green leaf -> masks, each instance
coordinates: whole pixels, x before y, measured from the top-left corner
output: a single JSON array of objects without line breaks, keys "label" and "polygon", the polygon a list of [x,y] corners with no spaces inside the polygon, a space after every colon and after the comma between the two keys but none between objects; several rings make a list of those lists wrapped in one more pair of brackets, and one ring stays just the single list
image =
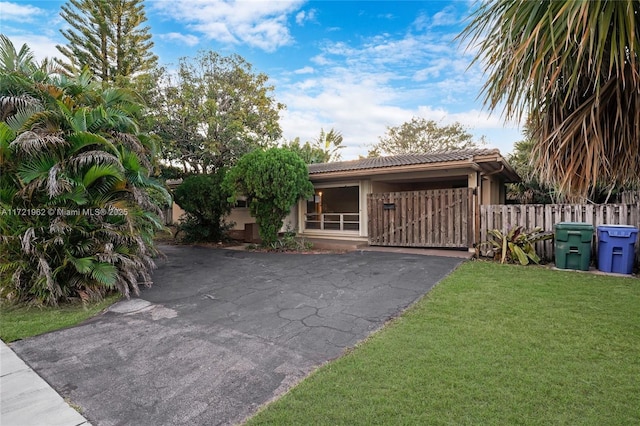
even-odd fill
[{"label": "green leaf", "polygon": [[118,273],[117,268],[113,265],[109,263],[103,262],[97,262],[92,266],[91,271],[91,277],[102,284],[108,287],[114,287],[117,280]]},{"label": "green leaf", "polygon": [[111,164],[98,164],[93,166],[83,174],[82,182],[86,189],[92,185],[99,179],[104,177],[108,177],[110,181],[115,181],[124,179],[119,169],[115,165]]},{"label": "green leaf", "polygon": [[18,169],[18,176],[26,185],[36,179],[41,179],[43,180],[48,178],[51,168],[55,166],[58,160],[51,156],[46,156],[42,156],[36,157],[21,163]]},{"label": "green leaf", "polygon": [[76,258],[69,256],[68,258],[70,263],[72,263],[78,273],[84,274],[88,274],[92,272],[96,258],[92,257]]},{"label": "green leaf", "polygon": [[102,136],[97,134],[85,131],[78,131],[69,135],[67,139],[71,144],[70,153],[73,154],[77,153],[86,148],[95,145],[105,149],[110,153],[116,155],[118,152],[115,146],[108,140]]},{"label": "green leaf", "polygon": [[511,253],[515,255],[515,256],[522,265],[526,265],[529,264],[529,258],[526,253],[522,250],[522,248],[512,243],[509,243],[509,246]]}]

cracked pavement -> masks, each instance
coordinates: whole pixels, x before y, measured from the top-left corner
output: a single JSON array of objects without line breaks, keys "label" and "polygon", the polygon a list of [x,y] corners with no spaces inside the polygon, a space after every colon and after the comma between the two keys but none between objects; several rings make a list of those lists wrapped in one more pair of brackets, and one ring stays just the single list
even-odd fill
[{"label": "cracked pavement", "polygon": [[264,404],[276,398],[324,362],[338,357],[421,297],[462,261],[457,258],[378,252],[354,252],[343,254],[280,254],[179,246],[161,246],[168,259],[158,261],[153,288],[143,290],[139,298],[116,303],[105,313],[78,326],[15,342],[11,348],[63,396],[82,409],[83,415],[95,426],[120,425],[223,425],[240,423]]}]

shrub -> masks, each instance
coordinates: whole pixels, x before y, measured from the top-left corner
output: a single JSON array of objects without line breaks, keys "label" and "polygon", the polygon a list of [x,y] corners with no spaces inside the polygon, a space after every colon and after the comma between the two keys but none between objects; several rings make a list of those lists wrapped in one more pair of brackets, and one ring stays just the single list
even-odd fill
[{"label": "shrub", "polygon": [[2,69],[0,73],[0,103],[6,107],[0,127],[0,247],[0,296],[6,300],[55,305],[60,301],[78,298],[83,300],[100,299],[108,292],[116,290],[126,296],[139,293],[139,284],[150,285],[154,256],[158,254],[153,242],[153,234],[163,226],[158,217],[161,213],[148,194],[151,188],[168,198],[167,191],[149,176],[151,155],[144,136],[139,134],[137,124],[140,108],[135,95],[121,89],[105,88],[87,72],[71,77],[40,74],[37,82],[31,76]]},{"label": "shrub", "polygon": [[288,230],[282,234],[283,235],[273,242],[268,245],[269,250],[281,252],[293,251],[297,252],[310,250],[313,246],[313,244],[303,238],[297,238],[295,232]]},{"label": "shrub", "polygon": [[174,194],[175,202],[187,213],[180,221],[176,235],[184,232],[184,242],[217,242],[222,240],[228,228],[225,224],[223,217],[230,212],[231,205],[226,199],[231,195],[221,187],[225,174],[225,169],[219,169],[216,173],[190,176],[185,179],[182,184],[175,189]]},{"label": "shrub", "polygon": [[257,150],[244,155],[226,176],[224,185],[231,194],[230,201],[234,202],[238,194],[246,195],[251,215],[256,218],[260,236],[265,247],[277,241],[279,231],[283,224],[283,220],[290,211],[291,207],[301,198],[305,198],[313,194],[313,186],[309,180],[307,166],[299,156],[290,150],[282,148],[272,148],[267,150]]},{"label": "shrub", "polygon": [[532,261],[539,264],[540,259],[535,250],[535,242],[553,239],[553,233],[542,232],[542,228],[537,227],[527,233],[522,226],[517,226],[505,233],[497,229],[489,230],[489,235],[495,238],[482,243],[491,247],[495,254],[494,258],[502,263],[508,262],[513,263],[518,262],[523,265],[527,265]]}]

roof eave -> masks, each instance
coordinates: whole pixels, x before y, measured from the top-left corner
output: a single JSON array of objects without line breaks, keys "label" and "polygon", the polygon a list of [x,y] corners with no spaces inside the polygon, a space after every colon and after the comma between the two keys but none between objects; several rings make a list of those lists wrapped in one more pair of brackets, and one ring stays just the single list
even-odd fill
[{"label": "roof eave", "polygon": [[351,178],[366,177],[379,175],[408,173],[427,170],[432,171],[436,171],[452,169],[470,169],[481,172],[481,168],[475,162],[468,160],[458,160],[458,161],[435,163],[426,163],[398,166],[339,171],[310,173],[310,179],[318,178],[323,180],[328,179]]}]

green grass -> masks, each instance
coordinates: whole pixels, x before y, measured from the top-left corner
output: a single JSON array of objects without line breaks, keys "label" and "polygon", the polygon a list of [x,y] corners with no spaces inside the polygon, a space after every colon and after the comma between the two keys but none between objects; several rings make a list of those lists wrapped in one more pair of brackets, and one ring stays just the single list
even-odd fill
[{"label": "green grass", "polygon": [[7,343],[59,329],[75,325],[97,314],[110,305],[120,299],[119,294],[106,297],[102,302],[84,305],[79,303],[63,305],[57,307],[44,307],[22,306],[0,305],[0,339]]},{"label": "green grass", "polygon": [[404,315],[343,357],[322,367],[283,397],[249,420],[249,425],[554,425],[621,425],[640,424],[640,281],[636,279],[481,262],[467,262],[442,282]]}]

